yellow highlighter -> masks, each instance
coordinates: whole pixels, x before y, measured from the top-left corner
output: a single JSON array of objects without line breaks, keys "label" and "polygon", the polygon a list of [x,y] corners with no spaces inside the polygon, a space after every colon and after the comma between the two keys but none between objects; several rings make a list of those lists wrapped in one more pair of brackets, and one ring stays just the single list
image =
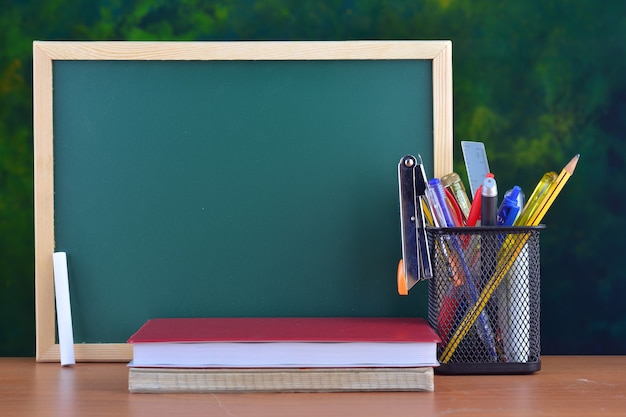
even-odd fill
[{"label": "yellow highlighter", "polygon": [[522,226],[527,224],[527,222],[533,215],[539,205],[541,199],[545,196],[547,191],[557,178],[557,173],[552,171],[544,174],[523,208],[522,211],[514,223],[515,226]]}]

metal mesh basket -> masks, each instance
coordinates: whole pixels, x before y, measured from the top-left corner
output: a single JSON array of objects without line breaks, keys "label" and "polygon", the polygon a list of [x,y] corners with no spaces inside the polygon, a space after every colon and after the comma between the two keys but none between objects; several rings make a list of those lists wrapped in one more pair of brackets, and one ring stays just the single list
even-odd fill
[{"label": "metal mesh basket", "polygon": [[428,321],[438,332],[442,340],[438,348],[438,354],[441,366],[436,369],[438,373],[462,374],[499,373],[530,373],[540,369],[540,261],[539,232],[543,226],[533,227],[495,227],[429,228],[428,234],[431,250],[433,277],[429,284]]}]

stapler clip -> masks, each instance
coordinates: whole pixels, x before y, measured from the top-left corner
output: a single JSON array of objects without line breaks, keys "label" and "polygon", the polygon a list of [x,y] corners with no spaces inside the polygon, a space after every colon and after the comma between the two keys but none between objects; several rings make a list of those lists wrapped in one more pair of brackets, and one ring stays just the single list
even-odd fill
[{"label": "stapler clip", "polygon": [[426,235],[424,209],[427,180],[420,156],[405,155],[400,161],[398,165],[399,194],[402,246],[402,258],[399,263],[397,276],[398,286],[399,295],[408,295],[408,291],[419,281],[432,278],[432,270],[428,240]]}]

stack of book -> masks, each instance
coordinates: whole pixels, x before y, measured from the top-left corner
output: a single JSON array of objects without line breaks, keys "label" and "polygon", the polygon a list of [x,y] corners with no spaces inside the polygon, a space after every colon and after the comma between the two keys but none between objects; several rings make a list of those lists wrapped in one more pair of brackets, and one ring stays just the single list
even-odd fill
[{"label": "stack of book", "polygon": [[433,367],[438,365],[436,354],[439,338],[425,320],[418,318],[173,318],[149,320],[127,341],[133,345],[134,357],[129,366],[129,391],[136,393],[181,392],[294,392],[323,391],[434,391]]}]

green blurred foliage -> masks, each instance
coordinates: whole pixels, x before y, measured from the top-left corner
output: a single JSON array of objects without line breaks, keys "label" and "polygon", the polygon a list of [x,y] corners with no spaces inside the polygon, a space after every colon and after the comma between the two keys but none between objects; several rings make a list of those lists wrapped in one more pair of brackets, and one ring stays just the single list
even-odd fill
[{"label": "green blurred foliage", "polygon": [[548,228],[542,235],[542,351],[546,353],[626,353],[626,304],[620,300],[626,292],[619,239],[626,230],[624,215],[626,188],[625,163],[626,103],[625,59],[626,7],[625,1],[553,0],[496,3],[483,0],[298,0],[221,0],[217,1],[115,0],[101,1],[59,0],[0,0],[2,34],[0,38],[0,355],[34,355],[32,111],[32,40],[339,40],[362,39],[449,39],[453,41],[455,168],[463,177],[465,172],[459,145],[460,140],[485,141],[490,164],[502,191],[518,183],[528,196],[545,171],[559,171],[576,152],[582,154],[578,169],[544,220]]}]

